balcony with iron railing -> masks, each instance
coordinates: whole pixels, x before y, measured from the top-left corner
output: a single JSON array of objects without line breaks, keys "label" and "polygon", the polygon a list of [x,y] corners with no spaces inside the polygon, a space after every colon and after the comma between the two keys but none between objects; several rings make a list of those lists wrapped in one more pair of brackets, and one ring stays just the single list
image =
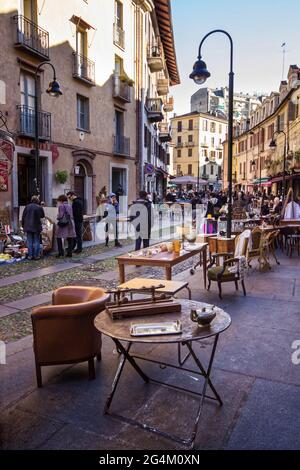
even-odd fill
[{"label": "balcony with iron railing", "polygon": [[164,122],[160,122],[158,126],[159,132],[159,138],[161,142],[168,142],[172,140],[171,128],[169,124],[169,123]]},{"label": "balcony with iron railing", "polygon": [[15,26],[15,47],[21,48],[34,55],[44,60],[50,60],[49,53],[49,33],[45,30],[32,21],[28,19],[22,15],[15,15],[13,18]]},{"label": "balcony with iron railing", "polygon": [[162,121],[164,117],[163,112],[163,103],[161,98],[147,98],[146,101],[146,109],[149,121],[152,122],[158,122]]},{"label": "balcony with iron railing", "polygon": [[167,112],[172,112],[174,109],[174,100],[173,96],[171,96],[167,98],[164,104],[164,111]]},{"label": "balcony with iron railing", "polygon": [[[35,138],[35,109],[28,106],[22,105],[17,105],[19,123],[18,128],[18,134],[21,136]],[[38,111],[39,135],[39,139],[47,141],[51,139],[51,113],[42,111]]]},{"label": "balcony with iron railing", "polygon": [[121,27],[116,24],[118,23],[114,23],[113,28],[113,40],[114,44],[124,50],[125,48],[125,32]]},{"label": "balcony with iron railing", "polygon": [[95,85],[95,63],[91,60],[89,59],[85,56],[76,52],[73,52],[73,77],[79,79],[83,81],[89,85]]},{"label": "balcony with iron railing", "polygon": [[148,65],[152,73],[155,72],[159,72],[163,70],[164,66],[164,62],[163,51],[162,47],[160,43],[155,43],[157,44],[148,45],[147,56]]},{"label": "balcony with iron railing", "polygon": [[184,144],[185,147],[192,147],[196,146],[196,143],[193,141],[186,141]]},{"label": "balcony with iron railing", "polygon": [[115,135],[114,138],[114,154],[118,156],[124,156],[129,157],[130,155],[130,138],[126,137],[122,135]]},{"label": "balcony with iron railing", "polygon": [[157,80],[157,94],[160,96],[166,96],[169,92],[169,79],[164,76],[164,74],[159,74],[159,76]]},{"label": "balcony with iron railing", "polygon": [[126,103],[130,103],[131,101],[131,88],[132,88],[126,81],[122,80],[120,76],[114,74],[113,79],[113,97],[122,101]]}]

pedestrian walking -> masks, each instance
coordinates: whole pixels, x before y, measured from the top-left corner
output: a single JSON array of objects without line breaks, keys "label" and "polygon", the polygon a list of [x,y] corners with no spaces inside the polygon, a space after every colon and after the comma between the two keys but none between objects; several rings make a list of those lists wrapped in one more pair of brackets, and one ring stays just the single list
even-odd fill
[{"label": "pedestrian walking", "polygon": [[26,233],[27,239],[28,254],[27,258],[30,260],[35,259],[35,260],[40,258],[41,251],[40,248],[40,238],[42,230],[42,223],[41,221],[45,216],[43,208],[40,205],[38,196],[32,196],[31,201],[25,208],[22,215],[22,226],[25,233]]},{"label": "pedestrian walking", "polygon": [[[151,230],[153,223],[153,215],[152,204],[150,200],[149,202],[147,191],[140,191],[138,199],[134,202],[130,208],[130,219],[132,223],[139,218],[141,219],[135,224],[136,239],[135,242],[135,249],[136,251],[140,249],[143,242],[143,248],[149,247],[151,235]],[[141,206],[143,206],[147,209],[144,213]]]},{"label": "pedestrian walking", "polygon": [[115,246],[118,247],[122,247],[122,246],[118,239],[118,228],[119,208],[119,204],[115,193],[110,193],[108,199],[103,208],[104,210],[103,219],[106,224],[105,227],[105,246],[108,246],[109,240],[109,230],[112,226],[114,237]]},{"label": "pedestrian walking", "polygon": [[72,208],[75,228],[76,236],[74,240],[74,244],[73,249],[74,253],[78,254],[82,252],[83,225],[83,201],[72,191],[67,192],[67,196],[72,205]]},{"label": "pedestrian walking", "polygon": [[56,234],[58,249],[58,258],[64,256],[64,249],[63,240],[67,239],[67,257],[72,257],[73,246],[74,244],[74,239],[76,236],[72,207],[68,202],[68,199],[66,195],[60,195],[57,200],[58,202],[58,212],[57,219]]}]

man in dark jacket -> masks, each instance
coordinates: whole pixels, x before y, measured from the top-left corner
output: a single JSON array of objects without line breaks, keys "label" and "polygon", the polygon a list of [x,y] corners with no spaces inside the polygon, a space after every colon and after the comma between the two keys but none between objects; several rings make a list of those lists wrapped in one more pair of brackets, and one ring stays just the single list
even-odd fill
[{"label": "man in dark jacket", "polygon": [[25,208],[22,215],[22,225],[23,229],[27,236],[28,256],[28,260],[36,259],[40,259],[40,235],[42,230],[42,226],[41,219],[45,217],[44,210],[39,204],[39,200],[38,196],[32,196],[31,201]]},{"label": "man in dark jacket", "polygon": [[76,237],[74,240],[74,253],[80,254],[82,251],[83,225],[83,203],[81,199],[77,197],[77,195],[72,191],[67,192],[67,196],[69,200],[72,204],[72,208],[74,220],[75,227]]},{"label": "man in dark jacket", "polygon": [[[135,251],[139,250],[143,240],[143,248],[149,247],[150,242],[152,222],[153,216],[152,206],[151,202],[147,198],[147,191],[140,191],[138,199],[134,202],[130,208],[130,220],[134,223],[136,232]],[[143,211],[143,205],[146,209],[146,211]]]}]

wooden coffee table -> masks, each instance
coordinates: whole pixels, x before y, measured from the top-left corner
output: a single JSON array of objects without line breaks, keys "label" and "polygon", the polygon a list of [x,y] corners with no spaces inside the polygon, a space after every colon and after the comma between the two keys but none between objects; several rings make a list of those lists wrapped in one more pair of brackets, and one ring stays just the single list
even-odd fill
[{"label": "wooden coffee table", "polygon": [[[207,255],[207,243],[201,243],[198,248],[192,251],[181,250],[180,254],[166,252],[162,252],[152,255],[151,257],[143,256],[141,250],[123,255],[116,258],[118,262],[119,270],[119,280],[122,285],[125,281],[125,266],[128,265],[160,267],[165,269],[166,280],[172,280],[172,267],[196,255],[200,255],[200,260],[203,267],[204,286],[206,290]],[[156,249],[154,248],[159,245],[152,245],[149,249]]]}]

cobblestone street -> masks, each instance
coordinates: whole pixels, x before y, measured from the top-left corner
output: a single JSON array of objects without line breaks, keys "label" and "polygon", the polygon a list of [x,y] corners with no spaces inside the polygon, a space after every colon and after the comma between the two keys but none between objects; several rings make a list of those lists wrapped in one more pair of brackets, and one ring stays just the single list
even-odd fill
[{"label": "cobblestone street", "polygon": [[[300,424],[298,411],[300,404],[300,378],[298,367],[292,363],[292,342],[300,339],[299,314],[300,286],[298,276],[298,259],[280,255],[281,266],[273,266],[270,272],[260,274],[254,266],[246,276],[247,298],[229,283],[225,285],[223,301],[218,299],[216,286],[209,292],[203,290],[202,273],[198,270],[191,276],[187,265],[181,266],[174,278],[188,280],[192,289],[192,299],[219,305],[232,316],[232,326],[221,337],[216,355],[212,378],[224,401],[223,407],[206,401],[196,441],[195,449],[284,449],[287,445],[291,449],[298,449]],[[184,449],[183,446],[144,431],[136,432],[135,428],[103,415],[104,402],[109,391],[119,357],[111,340],[104,336],[102,361],[96,365],[96,381],[88,381],[86,364],[43,368],[44,388],[36,389],[34,362],[30,329],[30,307],[37,303],[46,303],[50,298],[33,295],[22,300],[23,309],[9,302],[1,307],[2,323],[11,320],[16,337],[7,334],[8,364],[2,367],[2,378],[0,387],[2,425],[1,430],[1,445],[4,449]],[[114,405],[114,411],[139,418],[170,431],[176,422],[179,434],[184,436],[190,432],[197,401],[192,396],[144,384],[131,367],[127,366]],[[152,365],[146,367],[147,372],[180,386],[187,385],[196,391],[199,379],[191,373],[187,375]],[[174,346],[134,346],[141,352],[161,361],[165,359],[176,363],[177,354]],[[89,277],[81,282],[107,287],[117,284],[117,272],[109,268],[99,273],[89,271]],[[159,272],[147,268],[131,269],[130,276],[157,277]],[[206,340],[196,346],[207,360],[212,341]],[[190,358],[188,364],[193,366]]]}]

